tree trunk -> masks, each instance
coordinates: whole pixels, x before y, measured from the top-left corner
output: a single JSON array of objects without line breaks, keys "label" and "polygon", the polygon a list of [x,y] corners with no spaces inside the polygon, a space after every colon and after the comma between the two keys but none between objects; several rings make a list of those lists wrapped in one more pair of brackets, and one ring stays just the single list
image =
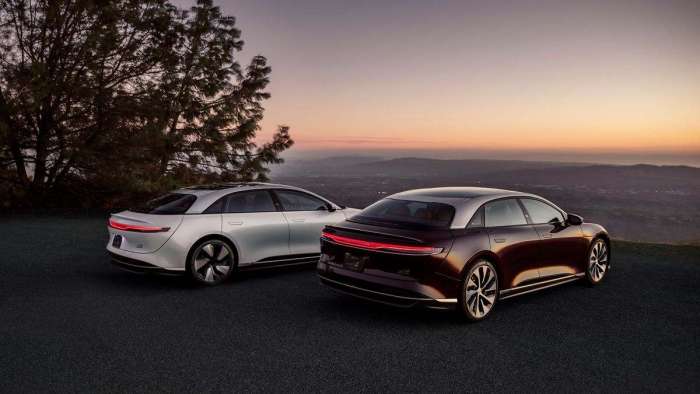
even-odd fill
[{"label": "tree trunk", "polygon": [[19,181],[25,188],[29,182],[25,166],[24,158],[17,136],[18,128],[11,116],[9,110],[7,103],[1,90],[0,93],[0,120],[6,125],[7,129],[8,143],[13,160],[14,160]]}]

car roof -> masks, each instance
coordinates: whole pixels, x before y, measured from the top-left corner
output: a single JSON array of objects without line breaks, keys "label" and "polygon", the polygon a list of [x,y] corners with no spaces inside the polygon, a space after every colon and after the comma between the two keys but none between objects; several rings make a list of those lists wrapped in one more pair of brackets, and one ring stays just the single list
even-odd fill
[{"label": "car roof", "polygon": [[396,197],[403,197],[420,196],[442,198],[470,198],[486,196],[505,196],[517,194],[522,194],[519,192],[495,188],[475,187],[438,187],[436,188],[432,188],[416,189],[402,192],[394,195]]},{"label": "car roof", "polygon": [[253,190],[280,189],[299,191],[312,195],[332,205],[337,209],[340,207],[324,197],[317,194],[301,188],[293,186],[280,184],[260,182],[234,182],[230,183],[218,183],[190,186],[175,190],[174,193],[191,194],[196,195],[197,199],[186,213],[191,214],[201,213],[220,198],[234,192]]},{"label": "car roof", "polygon": [[227,183],[221,183],[203,184],[184,187],[173,191],[173,193],[190,194],[201,196],[212,194],[226,194],[235,191],[276,188],[295,188],[291,186],[261,182],[229,182]]},{"label": "car roof", "polygon": [[243,187],[253,187],[267,185],[272,185],[274,184],[259,182],[226,182],[222,183],[216,183],[196,185],[190,186],[183,188],[189,190],[207,190],[211,191],[218,190],[233,189]]},{"label": "car roof", "polygon": [[510,190],[480,187],[440,187],[436,188],[415,189],[394,194],[387,197],[393,199],[408,200],[426,202],[436,202],[452,205],[455,209],[455,213],[453,221],[450,227],[454,229],[465,228],[475,213],[484,203],[501,198],[512,197],[530,197],[545,201],[563,212],[557,205],[537,195]]}]

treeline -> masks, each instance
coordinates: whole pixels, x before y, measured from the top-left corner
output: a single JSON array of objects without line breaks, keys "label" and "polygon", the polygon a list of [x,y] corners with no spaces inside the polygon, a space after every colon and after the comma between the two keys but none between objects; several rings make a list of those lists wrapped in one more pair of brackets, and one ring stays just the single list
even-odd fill
[{"label": "treeline", "polygon": [[263,56],[256,56],[243,67],[236,58],[244,45],[234,17],[225,15],[209,0],[201,0],[189,10],[180,9],[164,0],[53,1],[0,0],[0,209],[51,207],[102,207],[122,206],[182,185],[216,181],[266,180],[267,166],[281,161],[279,154],[293,144],[286,126],[281,126],[271,141],[258,145],[254,139],[264,112],[263,103],[270,95],[265,91],[271,70]]}]

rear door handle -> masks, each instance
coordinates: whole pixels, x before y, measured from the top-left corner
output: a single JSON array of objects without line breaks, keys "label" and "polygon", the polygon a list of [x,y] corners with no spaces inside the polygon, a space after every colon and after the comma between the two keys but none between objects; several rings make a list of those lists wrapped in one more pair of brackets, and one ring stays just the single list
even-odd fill
[{"label": "rear door handle", "polygon": [[552,238],[552,234],[547,233],[545,234],[544,235],[543,233],[542,238]]},{"label": "rear door handle", "polygon": [[305,219],[301,218],[295,218],[290,220],[293,222],[300,223],[305,222]]},{"label": "rear door handle", "polygon": [[504,238],[494,238],[494,241],[497,243],[503,243],[507,240]]},{"label": "rear door handle", "polygon": [[244,223],[241,221],[228,221],[228,224],[231,225],[241,225]]}]

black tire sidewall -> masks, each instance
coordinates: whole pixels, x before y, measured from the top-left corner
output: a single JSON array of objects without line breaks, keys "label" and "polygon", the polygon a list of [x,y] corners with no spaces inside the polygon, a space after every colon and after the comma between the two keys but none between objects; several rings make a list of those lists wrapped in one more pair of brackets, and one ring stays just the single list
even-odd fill
[{"label": "black tire sidewall", "polygon": [[[494,265],[490,261],[483,259],[478,259],[470,264],[462,279],[460,287],[460,293],[458,299],[458,305],[457,310],[460,315],[471,322],[476,322],[481,321],[489,317],[493,312],[498,301],[498,293],[500,286],[498,272]],[[466,305],[466,286],[469,278],[477,266],[483,265],[483,262],[489,266],[496,276],[496,296],[493,304],[490,310],[482,317],[476,317],[471,314]]]},{"label": "black tire sidewall", "polygon": [[[596,237],[591,243],[588,250],[586,257],[585,275],[587,284],[591,286],[596,286],[602,283],[606,278],[608,274],[610,263],[610,246],[608,242],[604,239],[600,237]],[[608,256],[608,260],[605,272],[602,278],[597,282],[592,279],[590,272],[590,259],[591,253],[594,247],[598,242],[603,242],[607,250]]]},{"label": "black tire sidewall", "polygon": [[[237,255],[232,247],[225,241],[218,239],[206,239],[196,243],[188,254],[186,266],[186,270],[190,279],[198,284],[208,286],[216,286],[230,279],[237,266]],[[211,242],[215,242],[220,243],[229,249],[229,253],[231,253],[234,259],[232,265],[227,275],[215,282],[207,282],[200,279],[193,273],[193,261],[197,253],[195,253],[202,245]]]}]

